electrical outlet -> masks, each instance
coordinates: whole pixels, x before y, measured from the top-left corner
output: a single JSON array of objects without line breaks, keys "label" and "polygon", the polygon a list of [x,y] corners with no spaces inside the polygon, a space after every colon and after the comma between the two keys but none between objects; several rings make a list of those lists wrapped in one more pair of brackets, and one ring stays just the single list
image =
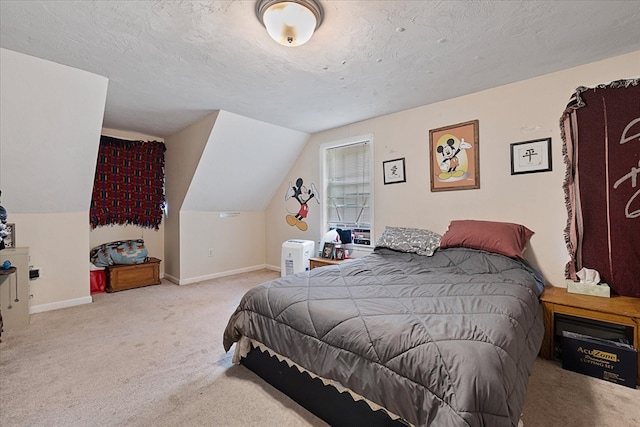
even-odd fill
[{"label": "electrical outlet", "polygon": [[213,256],[213,250],[214,249],[210,248],[208,250],[208,256],[211,257]]}]

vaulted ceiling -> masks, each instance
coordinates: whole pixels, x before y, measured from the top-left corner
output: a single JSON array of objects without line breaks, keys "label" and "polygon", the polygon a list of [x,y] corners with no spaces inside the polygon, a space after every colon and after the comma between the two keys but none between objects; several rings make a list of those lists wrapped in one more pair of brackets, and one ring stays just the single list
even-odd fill
[{"label": "vaulted ceiling", "polygon": [[294,130],[310,133],[450,98],[634,51],[640,50],[640,1],[343,1],[319,0],[325,12],[324,22],[308,44],[295,48],[282,47],[271,40],[254,14],[255,1],[4,1],[0,2],[0,46],[107,77],[109,82],[103,126],[166,137],[217,109]]}]

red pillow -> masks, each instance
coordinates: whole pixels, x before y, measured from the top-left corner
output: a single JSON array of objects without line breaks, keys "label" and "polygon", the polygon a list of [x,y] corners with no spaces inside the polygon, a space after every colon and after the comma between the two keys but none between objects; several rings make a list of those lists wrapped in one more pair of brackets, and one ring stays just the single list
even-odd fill
[{"label": "red pillow", "polygon": [[528,241],[534,233],[526,227],[518,224],[501,222],[469,220],[456,220],[451,222],[440,243],[440,248],[459,247],[463,247],[482,250],[496,253],[515,258],[523,258],[523,251]]}]

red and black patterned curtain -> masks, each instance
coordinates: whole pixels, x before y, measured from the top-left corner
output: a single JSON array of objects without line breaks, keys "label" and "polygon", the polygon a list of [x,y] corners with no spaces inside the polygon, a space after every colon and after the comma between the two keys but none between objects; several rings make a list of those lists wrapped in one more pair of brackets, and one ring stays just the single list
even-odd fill
[{"label": "red and black patterned curtain", "polygon": [[163,142],[131,141],[102,136],[99,149],[90,212],[91,227],[119,224],[130,224],[149,228],[158,229],[162,219],[165,201],[164,192],[164,156],[166,148]]},{"label": "red and black patterned curtain", "polygon": [[576,280],[575,273],[583,268],[595,269],[616,294],[640,297],[640,191],[640,79],[617,81],[592,88],[581,87],[577,89],[560,121],[563,140],[563,152],[567,166],[564,186],[566,203],[569,215],[565,234],[565,238],[571,259],[566,268],[566,277]]}]

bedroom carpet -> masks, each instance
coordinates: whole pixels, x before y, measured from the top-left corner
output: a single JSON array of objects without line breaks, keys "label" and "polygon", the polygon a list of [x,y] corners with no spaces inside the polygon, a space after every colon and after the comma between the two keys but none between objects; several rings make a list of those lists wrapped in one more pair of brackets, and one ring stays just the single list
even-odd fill
[{"label": "bedroom carpet", "polygon": [[[164,281],[159,285],[94,296],[95,303],[32,315],[30,326],[17,331],[5,331],[0,344],[0,426],[230,426],[327,426],[323,422],[280,393],[244,367],[231,364],[232,353],[225,354],[222,345],[222,331],[244,292],[260,282],[280,276],[275,271],[262,270],[185,286],[177,286]],[[525,427],[552,426],[573,427],[640,426],[640,389],[632,389],[564,370],[555,362],[537,359],[530,380],[523,418]]]}]

